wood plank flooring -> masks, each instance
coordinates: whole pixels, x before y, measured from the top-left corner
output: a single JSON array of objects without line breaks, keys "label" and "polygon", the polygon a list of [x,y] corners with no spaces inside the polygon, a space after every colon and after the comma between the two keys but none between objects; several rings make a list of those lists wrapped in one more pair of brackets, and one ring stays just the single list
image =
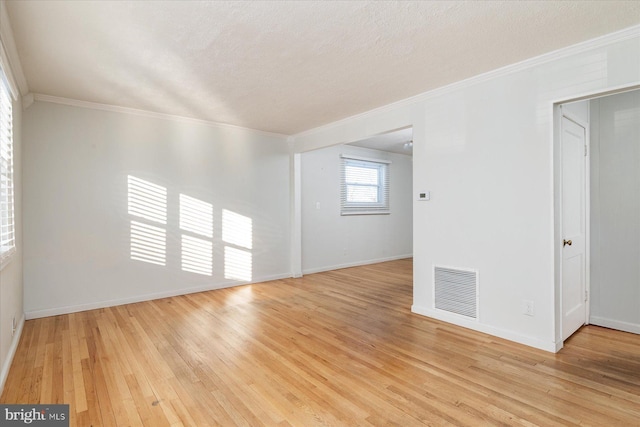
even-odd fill
[{"label": "wood plank flooring", "polygon": [[640,425],[640,336],[591,326],[581,329],[557,356],[410,313],[412,298],[412,260],[403,260],[288,279],[27,321],[0,403],[69,403],[72,426],[307,426],[534,425],[545,426],[574,425],[627,426]]}]

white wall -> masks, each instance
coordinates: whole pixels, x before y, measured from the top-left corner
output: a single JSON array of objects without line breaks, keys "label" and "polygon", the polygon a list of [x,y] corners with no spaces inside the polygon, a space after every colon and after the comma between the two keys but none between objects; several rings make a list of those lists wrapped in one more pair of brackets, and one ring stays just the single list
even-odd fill
[{"label": "white wall", "polygon": [[[20,98],[13,103],[13,133],[14,155],[14,190],[16,241],[16,251],[11,260],[0,272],[0,394],[1,394],[12,359],[16,349],[24,321],[23,298],[23,253],[22,220],[22,136],[21,128],[22,118],[22,104]],[[18,325],[16,333],[12,334],[14,316]]]},{"label": "white wall", "polygon": [[[251,281],[261,281],[290,276],[290,200],[289,147],[285,137],[238,128],[216,126],[37,101],[24,112],[24,254],[25,310],[30,318],[233,285],[241,282],[225,278],[224,244],[221,235],[221,211],[226,209],[250,218],[253,226]],[[127,211],[127,175],[132,175],[168,188],[167,265],[162,267],[129,259],[129,226],[131,218]],[[205,276],[181,271],[180,258],[181,233],[178,223],[178,194],[185,194],[213,205],[213,276]]]},{"label": "white wall", "polygon": [[[342,145],[303,153],[301,160],[302,182],[302,267],[304,273],[309,273],[408,257],[412,257],[412,160],[410,156],[346,145]],[[357,155],[366,158],[388,160],[392,162],[389,166],[390,180],[390,205],[391,213],[387,215],[340,215],[340,198],[341,154]]]},{"label": "white wall", "polygon": [[640,333],[640,104],[640,90],[591,100],[591,300],[590,323]]},{"label": "white wall", "polygon": [[[554,235],[554,172],[553,103],[640,83],[640,26],[629,30],[519,64],[294,136],[296,151],[303,152],[324,146],[356,140],[387,130],[413,125],[414,135],[413,190],[416,194],[430,189],[432,197],[430,202],[414,202],[413,222],[414,276],[414,298],[413,311],[550,351],[556,351],[562,346],[556,317],[559,311],[555,264],[557,246]],[[479,318],[476,322],[434,310],[433,265],[478,269],[479,276]],[[522,308],[522,300],[534,301],[534,316],[524,316]]]}]

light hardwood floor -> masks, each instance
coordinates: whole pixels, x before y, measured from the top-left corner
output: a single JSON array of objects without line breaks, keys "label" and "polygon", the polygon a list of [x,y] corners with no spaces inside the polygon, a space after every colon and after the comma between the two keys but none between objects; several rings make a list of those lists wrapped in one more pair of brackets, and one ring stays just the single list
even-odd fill
[{"label": "light hardwood floor", "polygon": [[557,356],[410,313],[412,298],[412,265],[409,259],[252,285],[27,321],[0,403],[70,403],[71,426],[171,426],[246,425],[308,426],[527,425],[573,425],[627,426],[640,425],[640,336],[591,326],[581,329]]}]

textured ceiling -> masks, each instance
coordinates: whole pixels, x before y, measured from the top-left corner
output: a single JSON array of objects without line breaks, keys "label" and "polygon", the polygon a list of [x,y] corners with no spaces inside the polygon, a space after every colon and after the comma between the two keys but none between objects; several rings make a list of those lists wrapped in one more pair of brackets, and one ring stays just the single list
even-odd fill
[{"label": "textured ceiling", "polygon": [[286,134],[292,134],[394,102],[481,73],[640,23],[640,2],[467,1],[419,2],[326,1],[210,2],[180,1],[7,1],[7,9],[30,92],[190,117]]}]

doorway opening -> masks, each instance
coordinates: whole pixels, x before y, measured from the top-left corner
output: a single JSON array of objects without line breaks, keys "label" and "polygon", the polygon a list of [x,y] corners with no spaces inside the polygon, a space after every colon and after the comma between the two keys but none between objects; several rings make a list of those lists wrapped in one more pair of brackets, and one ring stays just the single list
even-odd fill
[{"label": "doorway opening", "polygon": [[593,324],[634,333],[640,333],[640,243],[640,89],[634,87],[612,93],[602,94],[556,105],[554,119],[555,195],[556,335],[559,349],[564,341],[584,324]]},{"label": "doorway opening", "polygon": [[307,274],[413,257],[413,199],[412,195],[413,179],[413,131],[411,126],[386,132],[347,143],[305,152],[300,155],[301,182],[300,186],[301,238],[301,274]]}]

